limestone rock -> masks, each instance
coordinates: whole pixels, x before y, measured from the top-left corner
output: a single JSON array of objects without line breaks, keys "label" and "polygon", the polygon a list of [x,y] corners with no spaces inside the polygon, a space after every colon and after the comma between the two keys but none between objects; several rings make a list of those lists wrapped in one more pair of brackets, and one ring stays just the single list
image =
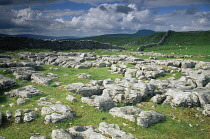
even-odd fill
[{"label": "limestone rock", "polygon": [[52,131],[51,135],[52,139],[74,139],[72,137],[66,130],[62,129],[55,129],[57,130],[52,130]]},{"label": "limestone rock", "polygon": [[31,111],[24,113],[24,117],[23,121],[26,122],[30,122],[36,119],[37,117],[37,115],[35,111]]},{"label": "limestone rock", "polygon": [[135,139],[135,138],[132,134],[128,133],[125,132],[121,130],[119,126],[116,124],[108,124],[105,122],[103,122],[99,124],[99,130],[102,134],[111,136],[113,139]]},{"label": "limestone rock", "polygon": [[46,124],[51,123],[55,123],[68,120],[73,118],[74,117],[74,113],[70,107],[66,105],[56,104],[54,105],[52,105],[48,107],[43,107],[41,111],[42,116],[43,115],[45,114],[49,114],[51,115],[46,115],[45,118],[45,122]]},{"label": "limestone rock", "polygon": [[165,119],[165,116],[163,114],[153,111],[142,111],[138,116],[137,120],[137,124],[142,126],[146,128]]},{"label": "limestone rock", "polygon": [[0,88],[1,90],[10,88],[16,86],[17,84],[15,80],[7,77],[0,77]]},{"label": "limestone rock", "polygon": [[20,97],[25,98],[29,98],[33,96],[42,94],[43,92],[39,90],[35,87],[31,85],[30,85],[17,89],[13,90],[9,92],[5,92],[5,95],[7,95],[11,97],[17,96]]},{"label": "limestone rock", "polygon": [[78,100],[76,98],[71,95],[69,95],[66,97],[66,101],[67,100],[71,102],[76,102]]},{"label": "limestone rock", "polygon": [[111,109],[110,109],[109,113],[113,116],[116,116],[124,118],[129,120],[133,122],[134,122],[136,121],[135,116],[136,115],[140,114],[142,110],[136,107],[132,106],[127,106],[123,107],[115,107]]},{"label": "limestone rock", "polygon": [[176,89],[169,89],[166,94],[166,96],[170,96],[172,99],[170,103],[173,106],[189,107],[196,107],[200,106],[199,98],[194,93],[190,92],[184,92],[180,90]]},{"label": "limestone rock", "polygon": [[210,104],[208,104],[204,106],[204,109],[202,113],[206,116],[210,116]]},{"label": "limestone rock", "polygon": [[87,103],[89,105],[93,107],[95,107],[102,111],[106,111],[109,110],[115,106],[115,105],[111,97],[107,96],[105,96],[101,95],[103,96],[99,96],[85,97],[81,98],[81,100],[83,103]]},{"label": "limestone rock", "polygon": [[47,86],[50,85],[51,81],[52,83],[52,78],[46,76],[46,75],[39,73],[33,73],[31,76],[31,81],[36,83],[39,84]]},{"label": "limestone rock", "polygon": [[22,98],[18,98],[17,101],[17,105],[20,105],[25,104],[25,100]]},{"label": "limestone rock", "polygon": [[162,95],[158,94],[154,96],[149,100],[151,101],[158,104],[162,104],[166,98],[166,95]]},{"label": "limestone rock", "polygon": [[74,137],[72,138],[91,139],[107,139],[107,138],[97,131],[94,130],[96,129],[92,126],[75,126],[73,127],[72,127],[68,129],[69,133]]},{"label": "limestone rock", "polygon": [[12,115],[11,111],[6,111],[6,115],[7,121],[10,121],[12,117]]}]

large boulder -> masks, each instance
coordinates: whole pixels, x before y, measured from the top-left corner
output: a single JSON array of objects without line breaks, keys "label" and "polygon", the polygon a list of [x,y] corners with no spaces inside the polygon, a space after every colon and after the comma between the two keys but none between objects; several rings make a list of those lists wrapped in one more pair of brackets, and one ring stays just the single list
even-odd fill
[{"label": "large boulder", "polygon": [[16,86],[17,84],[15,80],[7,77],[0,76],[0,90],[6,89]]},{"label": "large boulder", "polygon": [[200,102],[198,96],[191,92],[186,92],[176,89],[169,89],[166,94],[167,98],[168,96],[171,97],[170,105],[172,106],[179,107],[179,106],[182,107],[198,107],[200,106]]},{"label": "large boulder", "polygon": [[154,124],[164,120],[165,118],[165,116],[161,113],[154,111],[141,111],[141,112],[138,116],[137,120],[137,124],[142,126],[143,127],[147,128],[148,127]]}]

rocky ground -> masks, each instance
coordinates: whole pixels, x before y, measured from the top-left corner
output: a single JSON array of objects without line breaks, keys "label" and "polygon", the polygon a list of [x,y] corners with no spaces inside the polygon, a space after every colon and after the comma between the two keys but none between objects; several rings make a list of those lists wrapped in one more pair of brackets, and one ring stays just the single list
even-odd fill
[{"label": "rocky ground", "polygon": [[[55,84],[54,79],[60,77],[54,73],[43,74],[37,71],[43,70],[42,65],[54,65],[60,67],[80,69],[87,69],[93,67],[109,67],[112,74],[122,74],[124,78],[118,78],[114,80],[108,78],[104,80],[93,80],[87,84],[76,82],[71,84],[61,85],[58,82],[56,85],[60,88],[67,90],[73,93],[82,94],[81,100],[77,100],[73,95],[66,95],[66,100],[73,102],[80,101],[98,109],[101,111],[108,111],[112,116],[121,117],[133,122],[142,127],[148,128],[152,125],[165,120],[166,114],[151,110],[146,111],[130,105],[140,104],[150,97],[150,101],[159,104],[169,104],[172,108],[177,107],[195,107],[198,111],[202,111],[202,115],[210,116],[210,62],[205,62],[199,61],[178,59],[160,60],[156,60],[152,58],[144,60],[130,55],[104,55],[100,56],[89,53],[69,52],[71,53],[55,52],[42,53],[20,52],[16,54],[19,58],[9,55],[0,55],[0,68],[7,72],[11,73],[16,79],[5,77],[0,74],[0,89],[7,97],[11,98],[15,97],[14,102],[8,106],[2,105],[0,107],[0,126],[13,117],[15,118],[15,123],[28,122],[33,122],[37,117],[38,110],[44,118],[44,124],[52,124],[70,120],[75,118],[75,110],[59,101],[55,101],[50,96],[44,97],[40,97],[37,102],[37,106],[41,106],[41,109],[34,107],[34,109],[18,109],[12,114],[9,108],[15,105],[23,105],[33,97],[43,94],[44,92],[31,85],[13,89],[17,84],[16,80],[22,80],[22,82],[31,82],[45,86]],[[109,124],[102,121],[97,128],[90,125],[84,126],[75,126],[68,129],[58,129],[52,130],[51,136],[53,139],[76,138],[92,139],[107,138],[134,139],[134,136],[121,130],[117,124]],[[91,78],[91,74],[81,73],[76,76],[79,78]],[[157,79],[168,73],[172,73],[172,77],[162,80]],[[31,139],[45,139],[45,136],[32,136]],[[4,107],[9,107],[7,112],[2,114],[1,110]],[[175,79],[176,73],[180,73],[184,76]],[[138,52],[134,55],[142,55],[143,53]],[[51,70],[58,70],[52,67]],[[118,104],[123,104],[120,108]],[[129,64],[134,66],[128,66]],[[5,90],[12,89],[9,91]]]}]

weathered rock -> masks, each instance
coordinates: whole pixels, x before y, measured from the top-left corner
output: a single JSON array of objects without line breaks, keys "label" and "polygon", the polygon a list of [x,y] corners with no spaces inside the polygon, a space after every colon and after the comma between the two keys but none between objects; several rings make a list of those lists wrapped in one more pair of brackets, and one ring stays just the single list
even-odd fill
[{"label": "weathered rock", "polygon": [[37,137],[38,136],[31,136],[30,139],[46,139],[46,137],[45,136],[41,136]]},{"label": "weathered rock", "polygon": [[153,96],[150,101],[151,101],[158,104],[162,104],[166,98],[166,95],[162,95],[158,94],[154,96]]},{"label": "weathered rock", "polygon": [[73,102],[76,102],[78,100],[76,98],[71,95],[68,95],[66,98],[66,100]]},{"label": "weathered rock", "polygon": [[210,90],[205,88],[197,88],[193,90],[192,89],[192,93],[196,95],[197,96],[198,96],[200,104],[202,107],[207,106],[205,105],[210,104]]},{"label": "weathered rock", "polygon": [[105,96],[101,95],[103,96],[98,96],[86,97],[82,97],[81,100],[83,103],[87,103],[89,105],[93,107],[95,107],[102,111],[106,111],[109,110],[115,106],[115,105],[112,98],[108,96]]},{"label": "weathered rock", "polygon": [[9,92],[5,92],[5,95],[7,95],[11,97],[17,96],[20,97],[25,98],[29,98],[33,96],[42,94],[43,92],[39,90],[35,87],[31,85],[30,85],[17,89],[13,90]]},{"label": "weathered rock", "polygon": [[17,105],[20,105],[25,104],[25,100],[22,98],[18,98],[17,101]]},{"label": "weathered rock", "polygon": [[198,96],[191,92],[184,92],[180,90],[176,89],[169,89],[166,94],[166,96],[170,96],[172,99],[170,103],[173,106],[189,107],[199,107],[200,105],[199,99]]},{"label": "weathered rock", "polygon": [[1,136],[0,135],[0,139],[7,139],[5,138]]},{"label": "weathered rock", "polygon": [[73,138],[66,130],[62,129],[55,129],[57,130],[52,130],[52,131],[51,135],[52,139],[73,139]]},{"label": "weathered rock", "polygon": [[166,117],[162,114],[158,112],[154,111],[143,111],[138,115],[139,117],[137,119],[137,124],[142,126],[146,128],[154,124],[164,120],[165,118]]},{"label": "weathered rock", "polygon": [[136,107],[132,106],[127,106],[123,107],[115,107],[111,109],[110,109],[109,113],[113,116],[116,116],[124,118],[129,120],[133,122],[134,122],[136,121],[135,116],[136,115],[140,114],[142,110]]},{"label": "weathered rock", "polygon": [[97,131],[95,131],[96,129],[92,126],[75,126],[73,127],[72,127],[68,129],[69,133],[74,137],[72,138],[85,139],[107,139],[107,138]]},{"label": "weathered rock", "polygon": [[39,73],[33,73],[31,76],[31,81],[37,83],[37,84],[46,85],[46,86],[50,85],[51,81],[52,83],[52,78],[46,76],[46,75]]},{"label": "weathered rock", "polygon": [[101,95],[103,90],[103,88],[99,86],[88,86],[86,87],[78,88],[76,92],[77,93],[78,93],[86,97],[89,97],[93,95]]},{"label": "weathered rock", "polygon": [[210,116],[210,104],[206,104],[204,107],[204,109],[202,113],[206,116]]},{"label": "weathered rock", "polygon": [[21,117],[15,117],[15,123],[21,123]]},{"label": "weathered rock", "polygon": [[68,120],[73,118],[74,117],[74,113],[70,107],[65,105],[57,104],[50,106],[49,108],[45,107],[43,107],[41,112],[43,116],[45,114],[49,114],[51,115],[46,115],[45,118],[45,122],[46,124],[51,123],[55,123]]},{"label": "weathered rock", "polygon": [[12,115],[11,111],[6,111],[6,117],[8,121],[10,121],[12,117]]},{"label": "weathered rock", "polygon": [[19,109],[18,108],[15,112],[14,118],[15,117],[21,117],[22,113],[21,115],[22,111]]},{"label": "weathered rock", "polygon": [[0,90],[6,89],[16,86],[17,84],[15,80],[7,77],[0,77]]},{"label": "weathered rock", "polygon": [[24,117],[23,121],[26,122],[30,122],[36,119],[37,117],[37,115],[35,111],[30,111],[26,113],[24,113]]},{"label": "weathered rock", "polygon": [[103,122],[99,124],[99,130],[102,134],[111,136],[113,139],[135,139],[135,138],[132,134],[128,133],[125,132],[121,130],[119,126],[116,124],[108,124],[105,122]]}]

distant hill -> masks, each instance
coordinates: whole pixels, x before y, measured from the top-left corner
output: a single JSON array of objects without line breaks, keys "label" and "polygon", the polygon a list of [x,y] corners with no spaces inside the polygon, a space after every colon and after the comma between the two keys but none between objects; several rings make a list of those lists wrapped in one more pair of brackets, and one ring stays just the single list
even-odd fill
[{"label": "distant hill", "polygon": [[107,34],[98,36],[88,37],[82,38],[78,38],[80,41],[81,39],[84,40],[90,39],[91,40],[92,38],[99,37],[135,37],[148,35],[156,33],[156,32],[152,30],[148,30],[144,29],[142,30],[140,30],[133,34]]}]

